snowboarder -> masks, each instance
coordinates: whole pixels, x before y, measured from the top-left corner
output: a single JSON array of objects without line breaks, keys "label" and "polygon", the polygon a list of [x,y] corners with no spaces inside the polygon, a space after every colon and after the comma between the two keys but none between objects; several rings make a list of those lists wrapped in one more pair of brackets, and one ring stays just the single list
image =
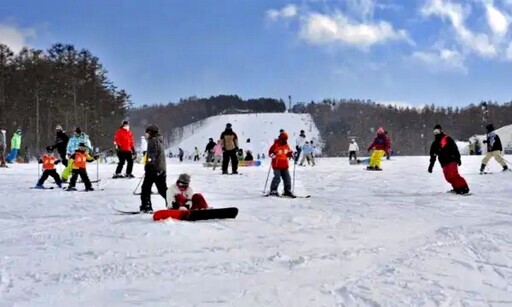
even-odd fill
[{"label": "snowboarder", "polygon": [[374,140],[372,144],[368,148],[369,153],[373,148],[373,153],[371,154],[369,166],[366,168],[369,170],[381,170],[380,165],[382,157],[388,152],[385,151],[389,149],[388,140],[382,127],[377,129],[377,135]]},{"label": "snowboarder", "polygon": [[94,191],[86,170],[86,163],[91,162],[98,159],[100,157],[97,155],[92,156],[87,152],[87,148],[86,143],[82,142],[78,144],[78,148],[71,156],[68,163],[72,168],[72,174],[69,185],[66,191],[76,191],[76,188],[75,188],[78,177],[80,174],[81,179],[85,186],[85,191]]},{"label": "snowboarder", "polygon": [[274,196],[279,196],[278,187],[282,178],[284,182],[284,191],[283,196],[290,197],[294,197],[294,196],[291,190],[291,179],[289,171],[289,164],[288,159],[293,157],[293,152],[287,142],[288,138],[288,134],[284,131],[279,134],[278,141],[273,144],[270,148],[268,152],[269,155],[272,159],[271,165],[272,165],[274,176],[271,183],[269,195]]},{"label": "snowboarder", "polygon": [[300,130],[300,133],[296,140],[296,150],[294,159],[294,163],[297,164],[300,157],[300,155],[304,146],[306,142],[306,138],[304,130]]},{"label": "snowboarder", "polygon": [[310,161],[311,161],[313,166],[315,166],[315,161],[313,155],[313,148],[310,144],[307,140],[302,148],[303,157],[299,165],[301,166],[305,166],[304,163],[306,160],[309,166],[311,164]]},{"label": "snowboarder", "polygon": [[6,157],[6,162],[11,164],[14,160],[15,162],[21,147],[21,139],[22,133],[21,129],[17,129],[12,138],[11,139],[11,151],[7,158]]},{"label": "snowboarder", "polygon": [[453,139],[443,132],[441,127],[438,123],[434,128],[434,133],[435,139],[432,144],[430,150],[430,163],[427,171],[431,174],[437,157],[443,170],[446,181],[452,185],[453,189],[452,191],[458,194],[465,194],[469,193],[469,188],[465,179],[458,173],[458,168],[461,164],[461,157],[457,146]]},{"label": "snowboarder", "polygon": [[351,141],[349,147],[349,161],[353,159],[352,158],[353,156],[354,160],[357,160],[357,153],[359,150],[358,144],[355,141],[355,139],[351,139]]},{"label": "snowboarder", "polygon": [[38,189],[44,189],[43,184],[50,175],[55,181],[55,182],[59,188],[62,188],[62,181],[55,168],[55,165],[61,162],[61,160],[56,159],[53,153],[53,149],[46,148],[46,153],[39,159],[39,163],[43,165],[43,172],[41,177],[38,181],[35,187]]},{"label": "snowboarder", "polygon": [[152,212],[151,195],[151,189],[153,184],[155,184],[160,195],[166,200],[166,193],[167,189],[166,180],[166,158],[164,146],[162,138],[159,132],[159,128],[154,125],[149,125],[145,131],[148,145],[147,150],[147,160],[144,168],[145,170],[144,180],[141,189],[141,201],[140,212]]},{"label": "snowboarder", "polygon": [[200,159],[200,152],[198,148],[196,146],[194,149],[194,156],[193,160],[195,161],[199,161]]},{"label": "snowboarder", "polygon": [[[128,121],[124,120],[120,128],[116,132],[114,138],[114,144],[116,148],[119,161],[116,169],[113,178],[134,178],[134,175],[132,174],[133,168],[133,161],[136,157],[135,145],[134,141],[133,134],[130,130]],[[124,176],[121,173],[125,162],[127,162],[126,172]]]},{"label": "snowboarder", "polygon": [[213,149],[214,148],[216,144],[213,140],[213,138],[209,138],[209,141],[206,146],[205,149],[204,153],[208,156],[206,156],[206,161],[207,163],[212,162],[214,154]]},{"label": "snowboarder", "polygon": [[499,164],[503,167],[503,171],[507,171],[508,167],[505,161],[501,155],[501,151],[503,150],[501,141],[499,135],[495,131],[493,124],[489,124],[486,126],[487,134],[487,139],[482,142],[487,145],[487,152],[483,158],[480,170],[480,174],[483,174],[486,166],[490,159],[494,157]]},{"label": "snowboarder", "polygon": [[47,149],[52,150],[56,149],[60,156],[63,165],[66,166],[68,162],[66,152],[67,147],[69,139],[69,138],[63,129],[61,125],[57,125],[55,129],[56,131],[55,143],[52,145],[47,147]]},{"label": "snowboarder", "polygon": [[1,127],[0,125],[0,167],[7,168],[6,162],[5,159],[5,155],[7,144],[6,134],[6,130]]},{"label": "snowboarder", "polygon": [[[75,127],[75,134],[69,139],[66,150],[67,155],[70,156],[79,148],[79,144],[84,143],[86,152],[90,154],[92,151],[92,145],[88,135],[83,133],[80,127]],[[63,171],[61,175],[63,182],[67,182],[70,174],[71,174],[73,167],[73,162],[70,157],[67,167]]]},{"label": "snowboarder", "polygon": [[223,153],[221,142],[221,140],[219,139],[213,149],[213,155],[214,153],[213,162],[213,170],[215,170],[218,164],[221,162]]},{"label": "snowboarder", "polygon": [[180,174],[175,184],[171,185],[167,190],[167,209],[190,210],[196,210],[207,209],[208,205],[201,193],[194,193],[194,191],[190,185],[191,176],[185,173]]},{"label": "snowboarder", "polygon": [[223,151],[222,174],[228,174],[228,166],[231,159],[232,174],[238,174],[237,170],[238,166],[237,154],[238,148],[238,138],[236,134],[232,129],[232,125],[227,122],[225,130],[221,134],[220,138]]}]

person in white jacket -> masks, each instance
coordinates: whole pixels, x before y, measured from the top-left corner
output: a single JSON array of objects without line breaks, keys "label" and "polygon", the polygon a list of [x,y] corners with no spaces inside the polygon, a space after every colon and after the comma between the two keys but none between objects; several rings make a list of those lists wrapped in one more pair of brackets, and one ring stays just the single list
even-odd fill
[{"label": "person in white jacket", "polygon": [[193,192],[195,191],[190,186],[191,176],[185,173],[180,174],[175,184],[171,185],[167,190],[166,200],[168,209],[189,210],[196,210],[207,209],[208,205],[202,194]]},{"label": "person in white jacket", "polygon": [[354,160],[357,160],[357,153],[359,150],[358,144],[356,143],[354,139],[351,139],[351,142],[349,146],[349,161],[353,159],[352,158],[353,156]]},{"label": "person in white jacket", "polygon": [[300,133],[296,140],[296,148],[294,160],[296,165],[297,164],[301,153],[302,151],[302,149],[306,142],[306,138],[304,130],[300,130]]}]

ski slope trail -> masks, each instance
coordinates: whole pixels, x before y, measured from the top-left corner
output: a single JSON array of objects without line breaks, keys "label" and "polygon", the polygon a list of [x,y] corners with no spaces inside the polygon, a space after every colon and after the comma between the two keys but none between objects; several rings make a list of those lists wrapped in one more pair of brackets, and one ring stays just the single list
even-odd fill
[{"label": "ski slope trail", "polygon": [[[182,172],[191,173],[194,190],[202,193],[212,207],[238,207],[240,211],[237,219],[197,222],[153,222],[150,215],[117,215],[111,208],[137,210],[141,198],[132,194],[140,179],[110,179],[116,165],[99,165],[101,182],[93,186],[105,189],[87,193],[29,189],[37,180],[37,164],[16,165],[0,170],[0,306],[364,306],[512,306],[512,173],[500,173],[495,160],[488,165],[492,175],[478,175],[481,157],[462,158],[461,174],[467,179],[473,195],[465,197],[446,193],[449,188],[437,163],[432,174],[427,173],[428,157],[397,157],[382,164],[383,172],[366,172],[363,165],[349,165],[346,158],[319,158],[316,167],[296,167],[295,194],[313,196],[307,199],[262,197],[269,160],[263,160],[263,166],[240,168],[241,176],[227,176],[202,166],[202,161],[180,163],[175,159],[168,159],[168,185]],[[159,195],[152,195],[154,209],[164,208],[165,202]],[[96,178],[96,167],[92,163],[89,170],[91,180]],[[139,177],[143,175],[143,167],[136,164],[134,174]],[[44,184],[51,187],[51,179]]]}]

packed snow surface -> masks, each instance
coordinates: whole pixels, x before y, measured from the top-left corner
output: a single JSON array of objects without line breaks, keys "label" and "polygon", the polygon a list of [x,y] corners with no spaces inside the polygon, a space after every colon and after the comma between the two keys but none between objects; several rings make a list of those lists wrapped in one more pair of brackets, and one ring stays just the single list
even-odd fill
[{"label": "packed snow surface", "polygon": [[[427,172],[428,157],[394,157],[392,161],[383,161],[383,172],[366,172],[363,165],[349,165],[346,158],[318,159],[317,167],[297,167],[295,174],[295,194],[313,197],[292,199],[261,197],[270,161],[264,160],[263,166],[241,168],[242,175],[223,175],[198,163],[168,160],[168,184],[184,171],[192,174],[192,185],[214,207],[237,207],[241,210],[237,219],[196,222],[153,222],[150,215],[119,215],[111,207],[136,211],[140,203],[139,197],[132,194],[140,179],[109,179],[116,165],[99,165],[101,182],[93,185],[105,190],[85,193],[56,190],[33,190],[37,177],[37,164],[16,164],[0,171],[0,306],[402,306],[512,306],[512,173],[500,173],[501,168],[494,161],[489,164],[490,175],[478,175],[481,157],[463,157],[461,172],[470,184],[472,196],[458,196],[445,192],[451,188],[444,180],[440,167],[436,164],[433,175]],[[162,208],[165,202],[159,195],[152,195],[154,208]],[[96,163],[88,166],[91,178],[96,178]],[[135,165],[135,175],[142,176],[142,165]],[[52,186],[50,178],[45,185]]]}]

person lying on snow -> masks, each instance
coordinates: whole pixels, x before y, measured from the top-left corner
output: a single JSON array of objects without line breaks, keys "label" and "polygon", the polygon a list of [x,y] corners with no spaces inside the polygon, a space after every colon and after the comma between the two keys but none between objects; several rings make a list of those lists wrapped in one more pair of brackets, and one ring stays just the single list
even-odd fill
[{"label": "person lying on snow", "polygon": [[167,203],[168,209],[189,210],[198,210],[210,208],[201,193],[194,193],[194,190],[190,186],[191,176],[185,173],[184,174],[180,174],[175,184],[170,186],[167,191]]}]

